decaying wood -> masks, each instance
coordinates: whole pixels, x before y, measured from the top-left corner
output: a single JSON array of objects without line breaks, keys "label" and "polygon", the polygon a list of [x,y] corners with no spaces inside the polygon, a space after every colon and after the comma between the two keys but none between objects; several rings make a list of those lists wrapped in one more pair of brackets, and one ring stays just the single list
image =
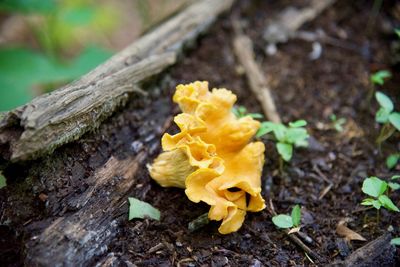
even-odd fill
[{"label": "decaying wood", "polygon": [[357,267],[366,266],[395,266],[395,262],[396,248],[390,244],[391,236],[389,233],[385,234],[364,246],[360,248],[354,252],[348,257],[343,261],[337,261],[329,266],[353,266]]},{"label": "decaying wood", "polygon": [[195,3],[151,32],[147,34],[94,70],[73,83],[51,93],[36,98],[29,103],[5,114],[0,123],[0,165],[10,161],[14,162],[22,160],[34,159],[53,150],[61,145],[76,139],[85,133],[96,128],[103,120],[111,115],[114,110],[128,99],[128,94],[140,86],[142,81],[160,72],[169,66],[175,63],[185,44],[193,40],[213,22],[218,14],[230,8],[234,0],[203,0]]},{"label": "decaying wood", "polygon": [[[80,210],[73,214],[68,216],[58,218],[38,236],[33,236],[27,244],[27,250],[26,263],[30,266],[83,266],[95,256],[105,252],[110,241],[118,232],[118,223],[115,219],[121,211],[119,207],[126,201],[125,194],[134,183],[135,181],[134,177],[136,172],[146,156],[145,152],[141,152],[135,157],[131,157],[121,160],[111,157],[106,164],[89,179],[91,181],[95,183],[91,188],[90,193],[82,195],[83,206]],[[109,183],[115,184],[109,192],[101,192],[102,185]],[[99,195],[92,197],[92,193],[97,190]]]},{"label": "decaying wood", "polygon": [[285,9],[274,19],[268,24],[264,32],[263,36],[266,41],[271,44],[286,42],[289,38],[293,37],[296,31],[305,23],[312,20],[316,17],[324,10],[335,2],[335,0],[312,0],[309,6],[304,8],[298,9],[291,7]]},{"label": "decaying wood", "polygon": [[280,123],[281,121],[280,117],[278,113],[270,90],[265,77],[262,72],[260,67],[255,60],[255,57],[253,49],[253,45],[251,39],[240,31],[239,26],[235,26],[236,35],[233,42],[234,51],[239,62],[244,68],[251,89],[260,103],[262,107],[264,113],[269,120],[273,122]]}]

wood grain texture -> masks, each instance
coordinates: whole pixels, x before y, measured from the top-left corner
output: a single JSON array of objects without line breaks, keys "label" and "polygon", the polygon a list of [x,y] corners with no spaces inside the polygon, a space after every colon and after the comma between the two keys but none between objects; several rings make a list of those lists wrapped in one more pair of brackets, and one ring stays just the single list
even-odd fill
[{"label": "wood grain texture", "polygon": [[141,82],[159,73],[176,62],[185,45],[190,44],[200,33],[205,31],[220,13],[230,8],[234,0],[201,0],[191,5],[151,32],[145,35],[109,60],[78,80],[51,93],[36,98],[29,103],[5,114],[0,122],[0,165],[12,162],[33,159],[52,151],[63,144],[77,139],[85,133],[96,128],[106,118],[110,116],[117,107],[123,105],[128,98],[129,93],[140,87]]}]

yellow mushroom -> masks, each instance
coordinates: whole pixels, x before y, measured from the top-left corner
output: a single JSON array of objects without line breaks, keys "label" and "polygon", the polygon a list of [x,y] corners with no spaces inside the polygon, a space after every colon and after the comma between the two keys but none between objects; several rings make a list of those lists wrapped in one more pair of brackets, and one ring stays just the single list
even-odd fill
[{"label": "yellow mushroom", "polygon": [[218,231],[224,235],[238,230],[242,225],[247,211],[256,212],[265,208],[264,200],[261,195],[261,175],[264,162],[264,144],[260,142],[250,142],[260,126],[259,122],[248,116],[238,119],[231,111],[237,97],[230,91],[225,89],[213,89],[211,93],[208,89],[208,82],[196,82],[185,85],[178,85],[172,100],[178,104],[182,112],[173,119],[181,131],[175,135],[165,134],[162,139],[163,151],[149,168],[150,176],[162,186],[185,188],[185,193],[190,200],[196,203],[202,201],[210,205],[209,218],[212,220],[223,221]]}]

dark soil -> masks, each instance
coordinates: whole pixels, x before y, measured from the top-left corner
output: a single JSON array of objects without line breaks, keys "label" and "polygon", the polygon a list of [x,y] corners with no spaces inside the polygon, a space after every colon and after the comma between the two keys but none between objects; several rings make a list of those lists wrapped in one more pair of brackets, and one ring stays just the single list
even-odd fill
[{"label": "dark soil", "polygon": [[[267,202],[272,201],[277,213],[288,213],[296,203],[302,206],[302,231],[312,238],[311,248],[323,258],[321,265],[342,259],[366,243],[359,241],[347,242],[336,233],[336,225],[344,218],[351,219],[347,226],[370,241],[391,230],[393,236],[400,236],[400,215],[381,209],[380,222],[376,222],[376,212],[359,205],[365,195],[360,191],[364,177],[374,175],[386,179],[400,172],[399,164],[393,171],[388,171],[385,165],[386,156],[400,149],[399,136],[392,136],[384,145],[380,155],[375,142],[380,126],[373,121],[377,105],[375,101],[368,102],[368,94],[372,88],[369,81],[370,73],[383,69],[391,69],[395,76],[381,89],[392,97],[398,110],[400,92],[396,86],[400,80],[400,75],[395,71],[400,67],[391,64],[391,47],[396,40],[395,36],[385,32],[385,26],[396,18],[394,3],[388,1],[375,19],[371,14],[373,1],[349,1],[341,0],[312,22],[303,26],[301,30],[314,31],[321,28],[328,36],[337,39],[338,45],[322,44],[322,55],[316,60],[310,60],[308,56],[312,49],[311,43],[296,39],[279,46],[278,54],[267,57],[264,52],[263,30],[268,19],[288,5],[303,5],[306,1],[240,1],[230,14],[220,19],[207,35],[200,39],[196,49],[190,52],[161,79],[147,86],[148,96],[132,96],[132,102],[103,124],[97,132],[88,134],[79,141],[66,145],[47,158],[17,166],[10,166],[5,172],[9,185],[1,193],[0,258],[5,266],[18,266],[24,263],[24,245],[26,240],[39,233],[56,218],[73,213],[77,209],[70,201],[87,189],[86,178],[103,165],[110,156],[123,158],[144,148],[150,156],[149,163],[159,152],[159,134],[153,134],[177,111],[170,99],[176,84],[208,79],[211,87],[226,87],[238,95],[239,103],[253,112],[260,112],[260,107],[249,88],[245,76],[241,74],[231,47],[233,35],[230,20],[239,17],[246,22],[245,32],[252,38],[255,45],[257,59],[270,83],[278,110],[285,122],[300,119],[308,120],[307,128],[312,136],[309,148],[295,151],[293,160],[285,166],[283,174],[278,171],[278,156],[273,142],[266,140],[266,162],[263,174],[263,195]],[[217,231],[219,223],[212,223],[192,233],[187,230],[188,223],[209,210],[207,205],[191,203],[181,189],[163,188],[151,180],[144,163],[129,194],[156,206],[162,212],[161,221],[143,220],[127,221],[127,205],[122,207],[124,213],[119,218],[122,223],[120,231],[103,255],[93,259],[93,264],[113,254],[120,266],[171,266],[252,266],[313,265],[305,253],[272,224],[269,210],[247,215],[244,226],[236,233],[221,236]],[[341,132],[334,131],[329,117],[332,113],[347,119],[345,130]],[[390,197],[400,206],[400,193],[394,192]],[[322,195],[331,182],[332,187]]]}]

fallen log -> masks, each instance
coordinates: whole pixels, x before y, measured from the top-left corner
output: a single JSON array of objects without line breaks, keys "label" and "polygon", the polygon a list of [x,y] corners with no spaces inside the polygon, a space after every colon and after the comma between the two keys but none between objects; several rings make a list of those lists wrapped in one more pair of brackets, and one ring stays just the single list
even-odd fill
[{"label": "fallen log", "polygon": [[[140,173],[145,173],[145,163],[159,146],[159,138],[171,122],[171,108],[169,99],[164,99],[151,90],[144,93],[142,89],[149,88],[144,83],[151,77],[175,63],[184,47],[207,29],[220,13],[228,9],[234,0],[211,1],[203,0],[195,3],[100,66],[79,80],[49,94],[36,98],[31,102],[6,114],[0,122],[0,165],[7,166],[4,174],[13,178],[17,176],[24,178],[10,183],[4,190],[4,199],[0,211],[0,224],[8,223],[25,232],[28,227],[34,228],[33,235],[24,237],[24,264],[28,266],[87,266],[93,263],[96,256],[105,254],[109,244],[118,233],[120,223],[127,220],[127,198]],[[75,165],[79,159],[72,158],[68,159],[68,147],[61,148],[37,162],[29,162],[25,166],[24,174],[20,176],[12,172],[20,168],[20,161],[37,158],[53,151],[62,144],[81,139],[70,146],[78,145],[88,156],[84,162],[91,162],[90,153],[82,147],[90,147],[91,138],[89,134],[82,138],[83,134],[96,128],[119,107],[125,103],[128,99],[145,103],[143,110],[135,107],[130,119],[138,121],[130,124],[129,135],[136,134],[127,145],[129,153],[108,153],[106,163],[85,165],[82,175],[74,175],[72,167],[61,174],[58,169],[67,164]],[[115,129],[111,135],[105,124],[99,135],[104,132],[110,134],[104,138],[111,138],[115,135],[124,134],[124,129]],[[66,186],[73,191],[64,192],[64,183],[74,183],[73,179],[83,179],[78,184],[79,188]],[[111,118],[112,126],[118,125],[118,121],[126,118],[123,112]],[[45,208],[43,221],[35,208]],[[100,145],[102,136],[93,141]],[[140,97],[129,97],[133,94],[143,95]],[[21,212],[15,207],[23,207]],[[37,202],[44,203],[42,207]],[[98,160],[95,156],[93,162]]]},{"label": "fallen log", "polygon": [[218,15],[232,6],[233,0],[223,0],[219,1],[207,0],[202,0],[191,5],[171,19],[144,36],[100,66],[80,79],[51,93],[36,98],[29,103],[5,114],[0,122],[0,165],[6,165],[9,161],[14,162],[38,158],[42,155],[53,151],[58,147],[66,143],[77,139],[88,131],[96,129],[103,120],[111,115],[115,109],[125,103],[129,95],[145,80],[175,63],[184,46],[194,40],[200,33],[205,31],[215,20]]},{"label": "fallen log", "polygon": [[395,260],[396,254],[396,248],[390,244],[391,236],[390,234],[385,234],[365,245],[354,252],[343,261],[336,261],[328,266],[353,266],[357,267],[366,266],[395,266],[396,264]]}]

